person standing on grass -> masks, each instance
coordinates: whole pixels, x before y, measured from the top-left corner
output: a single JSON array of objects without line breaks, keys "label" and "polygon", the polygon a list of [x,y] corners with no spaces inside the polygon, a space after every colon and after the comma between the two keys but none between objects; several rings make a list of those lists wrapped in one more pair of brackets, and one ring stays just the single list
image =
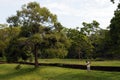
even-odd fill
[{"label": "person standing on grass", "polygon": [[87,71],[90,71],[90,62],[88,61],[86,61]]}]

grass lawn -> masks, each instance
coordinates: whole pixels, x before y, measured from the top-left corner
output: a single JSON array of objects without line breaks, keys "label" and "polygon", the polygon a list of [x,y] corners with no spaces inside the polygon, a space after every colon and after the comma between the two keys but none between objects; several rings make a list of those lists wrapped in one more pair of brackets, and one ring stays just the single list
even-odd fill
[{"label": "grass lawn", "polygon": [[120,80],[120,72],[113,72],[97,71],[93,71],[95,70],[88,72],[86,70],[74,69],[65,68],[55,67],[46,66],[42,66],[36,69],[34,69],[34,66],[26,65],[22,65],[22,68],[20,70],[16,70],[14,69],[17,64],[0,64],[0,80]]},{"label": "grass lawn", "polygon": [[[73,64],[78,64],[85,65],[85,63],[86,65],[85,60],[73,59],[39,59],[39,62],[42,63],[60,63]],[[94,66],[120,66],[120,61],[115,60],[111,61],[113,60],[110,61],[110,60],[106,61],[91,61],[91,65]]]}]

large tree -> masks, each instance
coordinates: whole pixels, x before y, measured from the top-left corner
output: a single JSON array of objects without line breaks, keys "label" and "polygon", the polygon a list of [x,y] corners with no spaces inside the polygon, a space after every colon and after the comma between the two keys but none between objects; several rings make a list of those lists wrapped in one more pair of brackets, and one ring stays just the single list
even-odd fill
[{"label": "large tree", "polygon": [[98,55],[97,51],[98,53],[98,48],[100,47],[102,39],[104,39],[104,35],[105,37],[104,33],[101,33],[105,31],[103,30],[99,27],[99,23],[97,21],[93,20],[92,23],[89,23],[83,22],[83,27],[81,28],[81,32],[87,36],[89,41],[89,44],[90,42],[93,47],[94,47],[93,50],[92,54],[93,58],[97,53]]},{"label": "large tree", "polygon": [[[27,52],[22,52],[26,54],[33,53],[34,58],[35,62],[35,67],[38,67],[38,52],[42,52],[47,46],[48,53],[51,49],[51,48],[53,49],[52,51],[57,53],[58,54],[59,51],[64,51],[64,53],[61,52],[61,54],[66,54],[66,48],[63,43],[67,42],[66,41],[65,35],[61,35],[62,26],[57,20],[57,16],[51,13],[47,8],[43,7],[42,7],[36,2],[31,2],[26,5],[23,5],[21,10],[17,11],[17,14],[8,18],[7,21],[10,25],[12,27],[21,27],[21,31],[18,37],[16,37],[15,42],[12,40],[14,42],[15,46],[16,44],[20,46],[15,47],[17,51],[20,52],[17,49],[20,49]],[[13,47],[14,49],[14,44]],[[56,48],[55,46],[56,44]],[[18,44],[19,43],[21,44]],[[57,51],[58,49],[58,52]],[[14,52],[13,53],[14,55]],[[29,55],[28,56],[29,58]],[[22,58],[23,60],[23,57]]]},{"label": "large tree", "polygon": [[112,49],[111,53],[112,55],[117,57],[120,58],[120,53],[119,55],[120,47],[120,4],[118,4],[118,7],[114,13],[114,17],[111,19],[110,30],[111,44],[112,44],[111,47],[112,45],[111,51]]}]

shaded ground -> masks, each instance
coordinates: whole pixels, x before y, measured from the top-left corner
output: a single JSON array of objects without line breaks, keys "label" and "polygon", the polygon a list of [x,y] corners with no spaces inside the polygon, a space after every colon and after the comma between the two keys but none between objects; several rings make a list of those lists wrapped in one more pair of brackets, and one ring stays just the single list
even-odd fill
[{"label": "shaded ground", "polygon": [[[76,64],[85,65],[86,64],[86,60],[82,59],[39,59],[39,63],[58,63],[71,64]],[[118,66],[119,68],[120,64],[120,60],[96,60],[98,61],[94,60],[91,60],[91,65],[94,66]]]},{"label": "shaded ground", "polygon": [[[63,67],[68,68],[81,69],[86,69],[86,65],[82,65],[74,64],[69,64],[55,63],[39,63],[39,65],[46,66],[52,66]],[[117,67],[113,66],[91,66],[91,70],[95,70],[108,71],[115,71],[120,72],[120,67],[116,66]],[[34,63],[24,63],[22,64],[27,64],[34,65]]]},{"label": "shaded ground", "polygon": [[114,72],[98,71],[93,71],[95,70],[88,72],[86,70],[74,69],[67,68],[55,67],[46,66],[42,66],[36,69],[34,69],[34,67],[30,65],[22,65],[22,68],[20,70],[16,70],[14,69],[16,66],[16,64],[0,64],[0,80],[120,80],[120,72]]},{"label": "shaded ground", "polygon": [[[78,69],[82,69],[86,70],[86,65],[74,64],[58,63],[39,63],[40,66],[53,66],[60,67],[69,68]],[[91,70],[95,70],[108,71],[113,71],[120,72],[120,66],[91,66]],[[34,63],[26,62],[15,62],[18,63],[31,65],[34,65]],[[3,64],[7,62],[1,61],[0,60],[0,64]]]}]

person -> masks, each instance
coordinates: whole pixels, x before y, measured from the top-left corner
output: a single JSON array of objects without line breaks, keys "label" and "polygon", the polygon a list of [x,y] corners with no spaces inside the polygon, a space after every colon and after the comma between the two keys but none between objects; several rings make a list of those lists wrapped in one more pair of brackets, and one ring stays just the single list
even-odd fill
[{"label": "person", "polygon": [[90,62],[88,61],[86,61],[87,71],[90,71]]}]

